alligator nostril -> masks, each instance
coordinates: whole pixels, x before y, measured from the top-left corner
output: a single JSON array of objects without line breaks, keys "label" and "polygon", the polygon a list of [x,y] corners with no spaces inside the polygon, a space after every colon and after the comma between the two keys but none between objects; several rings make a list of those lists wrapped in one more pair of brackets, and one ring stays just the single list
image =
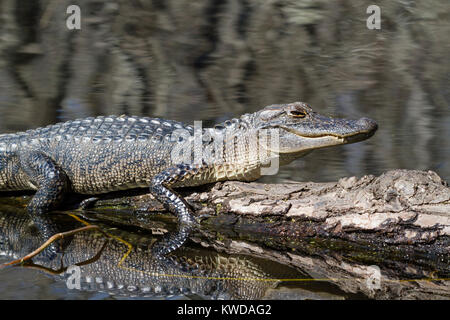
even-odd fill
[{"label": "alligator nostril", "polygon": [[371,119],[367,118],[361,118],[355,123],[358,125],[370,131],[374,131],[377,130],[378,126],[377,122]]}]

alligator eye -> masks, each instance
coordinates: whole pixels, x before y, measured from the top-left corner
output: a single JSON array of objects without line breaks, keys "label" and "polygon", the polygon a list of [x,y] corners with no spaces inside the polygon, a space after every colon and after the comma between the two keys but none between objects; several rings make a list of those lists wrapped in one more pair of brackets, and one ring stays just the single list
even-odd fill
[{"label": "alligator eye", "polygon": [[289,115],[295,118],[304,118],[306,116],[306,112],[304,111],[295,110],[291,110],[289,113]]}]

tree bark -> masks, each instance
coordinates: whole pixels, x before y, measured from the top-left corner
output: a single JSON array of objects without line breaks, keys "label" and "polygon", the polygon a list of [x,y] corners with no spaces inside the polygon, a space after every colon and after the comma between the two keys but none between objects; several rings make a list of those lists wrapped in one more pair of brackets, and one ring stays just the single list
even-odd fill
[{"label": "tree bark", "polygon": [[[205,215],[201,230],[191,235],[191,240],[205,247],[232,254],[248,254],[280,262],[298,269],[315,279],[327,279],[347,293],[363,294],[371,298],[390,299],[396,298],[423,299],[450,298],[450,236],[450,187],[433,171],[393,170],[376,177],[371,175],[360,177],[343,178],[336,182],[323,183],[303,182],[288,184],[270,184],[235,182],[230,181],[191,189],[179,189],[181,194],[195,211],[195,215]],[[169,229],[164,221],[176,221],[172,215],[162,216],[171,218],[154,221],[149,213],[165,211],[163,207],[152,196],[141,191],[107,195],[82,212],[85,217],[110,220],[123,225],[129,224],[154,231],[159,228],[162,234]]]},{"label": "tree bark", "polygon": [[[279,236],[300,237],[323,236],[355,241],[369,241],[393,244],[430,244],[438,240],[450,236],[450,189],[445,181],[432,171],[394,170],[385,173],[378,177],[368,175],[361,178],[353,177],[343,178],[336,182],[323,183],[303,182],[284,184],[267,184],[230,181],[193,189],[181,189],[180,193],[194,210],[196,215],[208,215],[207,224],[233,225],[246,223],[253,224],[256,231]],[[149,194],[143,194],[98,200],[92,207],[96,210],[114,207],[118,209],[125,208],[141,211],[164,211],[163,206]]]}]

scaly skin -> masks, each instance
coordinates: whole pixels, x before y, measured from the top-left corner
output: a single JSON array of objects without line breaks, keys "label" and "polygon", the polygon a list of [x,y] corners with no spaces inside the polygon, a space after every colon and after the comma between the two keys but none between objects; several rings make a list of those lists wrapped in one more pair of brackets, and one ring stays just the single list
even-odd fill
[{"label": "scaly skin", "polygon": [[[245,114],[241,118],[229,120],[212,128],[196,131],[190,126],[174,121],[143,117],[113,116],[81,119],[53,125],[21,133],[0,135],[0,190],[38,190],[28,206],[28,210],[44,234],[50,235],[54,232],[45,226],[45,213],[56,207],[67,191],[85,194],[97,194],[139,187],[150,187],[150,192],[178,217],[183,225],[192,225],[195,221],[189,207],[175,192],[173,188],[198,185],[227,180],[253,181],[261,177],[261,170],[271,165],[273,153],[278,154],[280,165],[285,164],[315,149],[360,141],[368,138],[378,129],[375,121],[365,118],[358,120],[334,119],[318,115],[305,103],[298,102],[289,104],[269,106],[253,114]],[[261,133],[276,129],[278,133],[277,144],[264,143]],[[184,150],[187,157],[177,157]],[[266,141],[276,141],[272,137]],[[198,140],[197,132],[202,134]]]}]

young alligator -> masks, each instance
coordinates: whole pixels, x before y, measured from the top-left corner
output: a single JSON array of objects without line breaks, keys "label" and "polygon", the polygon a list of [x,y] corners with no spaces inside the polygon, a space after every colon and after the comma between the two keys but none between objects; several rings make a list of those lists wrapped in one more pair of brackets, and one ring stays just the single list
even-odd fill
[{"label": "young alligator", "polygon": [[150,192],[170,211],[176,215],[182,225],[192,225],[195,221],[189,207],[172,189],[177,187],[194,186],[225,180],[239,180],[250,181],[259,178],[265,169],[271,167],[274,153],[279,155],[279,164],[285,164],[315,149],[361,141],[373,135],[377,128],[376,122],[366,118],[354,120],[328,118],[315,113],[306,103],[296,102],[290,104],[272,105],[252,114],[246,114],[237,119],[229,120],[212,128],[197,130],[180,122],[144,117],[112,116],[83,119],[61,123],[20,133],[0,135],[0,190],[38,190],[27,207],[42,232],[50,236],[54,232],[45,227],[45,213],[54,208],[68,191],[84,194],[97,194],[138,187],[150,187]]}]

